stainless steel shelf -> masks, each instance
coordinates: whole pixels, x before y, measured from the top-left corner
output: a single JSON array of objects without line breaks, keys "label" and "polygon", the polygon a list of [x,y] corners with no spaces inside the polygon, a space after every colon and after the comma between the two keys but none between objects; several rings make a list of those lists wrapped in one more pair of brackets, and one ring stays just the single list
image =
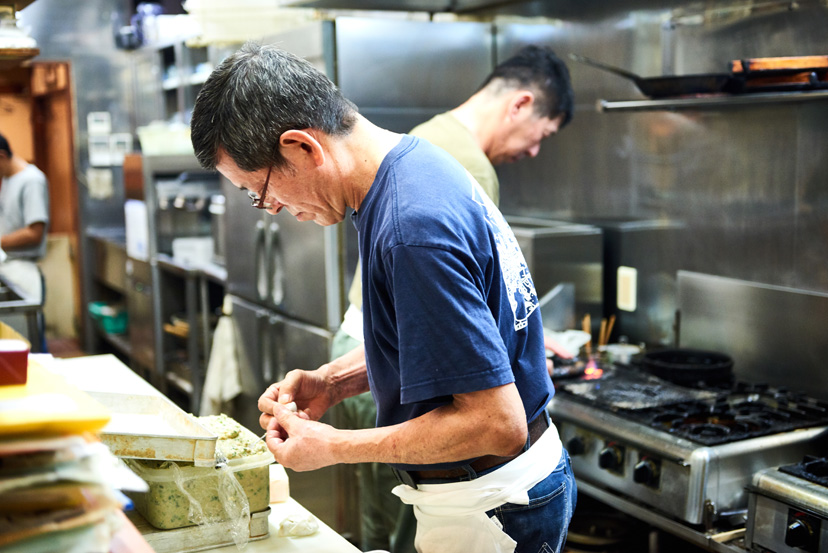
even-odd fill
[{"label": "stainless steel shelf", "polygon": [[191,396],[193,395],[194,389],[193,384],[185,379],[179,375],[171,372],[167,372],[166,377],[167,381],[181,391]]},{"label": "stainless steel shelf", "polygon": [[118,335],[107,333],[99,329],[98,330],[99,334],[102,338],[104,340],[114,347],[118,352],[127,357],[131,357],[132,350],[128,335]]},{"label": "stainless steel shelf", "polygon": [[828,100],[828,90],[821,90],[812,92],[776,92],[730,95],[716,95],[688,98],[678,98],[651,100],[623,100],[619,101],[599,99],[596,103],[596,108],[598,112],[675,110],[690,109],[694,110],[705,109],[718,109],[742,106],[754,106]]}]

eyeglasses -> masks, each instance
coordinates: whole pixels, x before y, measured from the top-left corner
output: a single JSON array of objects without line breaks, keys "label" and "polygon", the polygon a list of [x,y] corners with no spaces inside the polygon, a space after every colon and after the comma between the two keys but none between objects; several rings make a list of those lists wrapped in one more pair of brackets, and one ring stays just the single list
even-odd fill
[{"label": "eyeglasses", "polygon": [[247,191],[249,197],[252,201],[252,207],[259,209],[266,209],[270,206],[265,203],[265,199],[269,182],[270,177],[271,175],[272,165],[268,170],[265,182],[260,195],[258,195],[254,192],[250,190]]}]

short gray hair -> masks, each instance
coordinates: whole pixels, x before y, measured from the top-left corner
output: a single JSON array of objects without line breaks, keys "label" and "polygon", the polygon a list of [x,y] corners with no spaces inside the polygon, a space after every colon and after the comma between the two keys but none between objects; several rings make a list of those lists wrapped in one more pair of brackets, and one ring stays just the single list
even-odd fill
[{"label": "short gray hair", "polygon": [[357,107],[346,99],[331,81],[308,62],[276,47],[248,42],[239,50],[224,60],[212,73],[197,96],[191,120],[191,137],[197,159],[205,169],[216,169],[219,148],[223,149],[243,171],[253,171],[270,166],[282,170],[289,164],[279,151],[279,139],[285,131],[297,129],[316,129],[331,135],[347,135],[355,124]]}]

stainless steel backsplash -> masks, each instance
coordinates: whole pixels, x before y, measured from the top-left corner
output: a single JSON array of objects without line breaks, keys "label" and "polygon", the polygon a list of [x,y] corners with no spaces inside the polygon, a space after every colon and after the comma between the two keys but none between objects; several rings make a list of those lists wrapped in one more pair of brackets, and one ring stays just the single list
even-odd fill
[{"label": "stainless steel backsplash", "polygon": [[[644,99],[632,81],[571,61],[569,65],[576,93],[577,109],[572,125],[545,143],[538,159],[500,168],[502,207],[505,213],[595,223],[606,221],[664,221],[673,229],[667,249],[657,233],[636,248],[639,259],[650,247],[664,271],[648,283],[639,278],[638,310],[620,317],[617,332],[655,346],[675,342],[673,323],[676,306],[676,271],[684,270],[819,293],[828,292],[828,133],[828,100],[673,111],[597,112],[596,100]],[[635,8],[635,2],[623,2],[597,17],[572,19],[553,25],[507,25],[497,33],[504,56],[516,45],[540,37],[562,54],[575,52],[647,76],[727,72],[730,60],[754,57],[828,54],[828,7],[822,2],[759,4],[740,2],[707,4],[667,3],[664,9]],[[805,323],[818,328],[825,313],[805,307],[796,315]],[[784,346],[753,341],[751,359],[762,356],[762,348]],[[776,322],[758,319],[753,328],[763,333]],[[822,369],[814,364],[794,370],[813,374]],[[658,287],[658,293],[642,294],[641,286]],[[555,15],[533,2],[538,15]],[[613,298],[608,298],[604,310],[614,311]],[[725,321],[727,305],[721,304],[721,319]],[[715,319],[715,307],[706,315]]]}]

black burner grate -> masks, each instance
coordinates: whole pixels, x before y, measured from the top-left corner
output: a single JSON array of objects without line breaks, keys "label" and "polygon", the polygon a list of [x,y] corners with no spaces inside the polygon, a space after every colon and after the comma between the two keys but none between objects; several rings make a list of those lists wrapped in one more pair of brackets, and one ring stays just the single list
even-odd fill
[{"label": "black burner grate", "polygon": [[817,484],[828,487],[828,457],[824,457],[806,456],[802,462],[796,464],[783,466],[778,469],[782,472],[787,473]]},{"label": "black burner grate", "polygon": [[797,429],[828,425],[828,402],[782,388],[773,388],[767,385],[738,382],[726,389],[716,389],[710,398],[702,398],[666,405],[660,405],[639,409],[611,408],[613,412],[622,417],[697,443],[710,446],[785,432]]}]

